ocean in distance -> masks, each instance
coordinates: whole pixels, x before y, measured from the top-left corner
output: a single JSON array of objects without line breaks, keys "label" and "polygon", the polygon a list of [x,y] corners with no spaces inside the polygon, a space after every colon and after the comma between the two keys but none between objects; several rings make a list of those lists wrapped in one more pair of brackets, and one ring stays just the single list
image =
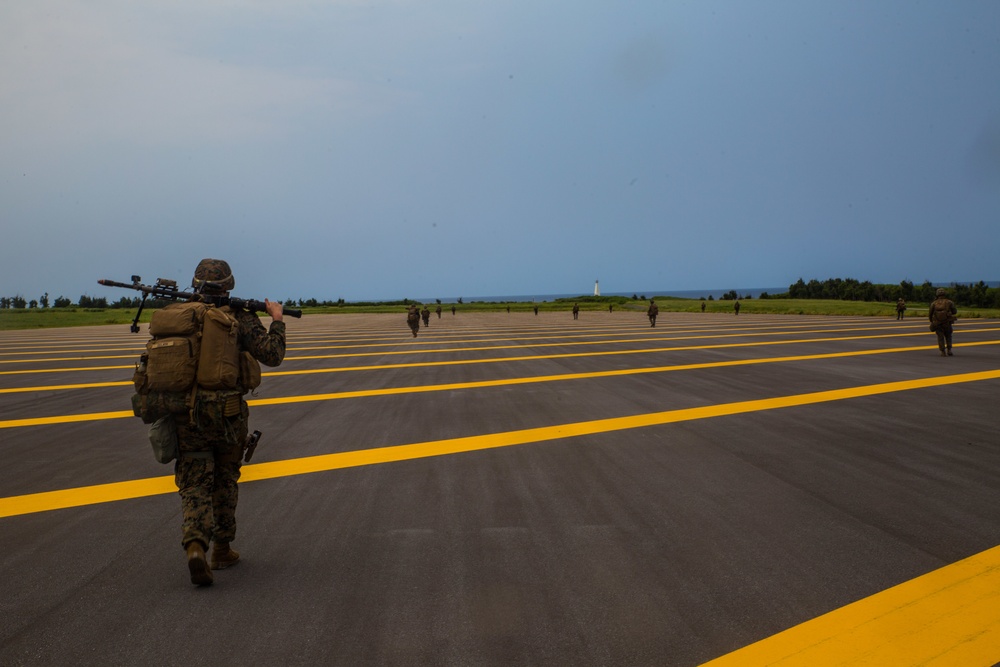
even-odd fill
[{"label": "ocean in distance", "polygon": [[[621,296],[630,298],[634,295],[640,297],[651,298],[665,296],[692,299],[711,298],[718,300],[723,295],[735,290],[741,298],[748,296],[755,299],[765,292],[771,295],[784,294],[789,291],[789,285],[778,287],[763,287],[676,291],[666,290],[622,292],[602,292],[601,296]],[[441,303],[457,303],[460,297],[464,303],[480,302],[536,302],[541,303],[563,298],[568,299],[579,297],[592,296],[592,291],[579,293],[489,296],[436,297],[416,299],[422,303],[433,303],[440,299]],[[932,282],[933,287],[947,287],[957,284],[971,285],[979,281],[951,281],[949,282]],[[989,287],[1000,287],[1000,281],[983,281]]]},{"label": "ocean in distance", "polygon": [[[592,291],[579,293],[487,296],[436,297],[416,299],[423,303],[433,303],[439,298],[442,303],[457,303],[460,297],[464,303],[481,302],[535,302],[539,303],[548,302],[563,298],[568,299],[579,297],[592,296]],[[630,298],[634,295],[648,299],[663,296],[693,299],[707,298],[711,296],[715,301],[735,288],[728,289],[673,291],[665,290],[622,292],[601,292],[601,296],[621,296]],[[734,290],[742,297],[749,296],[753,298],[759,298],[760,294],[765,292],[772,295],[786,293],[789,286],[779,287],[745,288]]]}]

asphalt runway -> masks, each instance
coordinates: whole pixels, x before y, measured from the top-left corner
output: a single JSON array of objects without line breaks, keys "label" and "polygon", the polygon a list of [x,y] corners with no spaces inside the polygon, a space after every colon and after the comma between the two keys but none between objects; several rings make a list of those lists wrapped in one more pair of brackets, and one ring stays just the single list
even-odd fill
[{"label": "asphalt runway", "polygon": [[213,587],[191,586],[180,542],[180,507],[171,468],[153,460],[145,425],[130,415],[131,373],[148,336],[129,334],[128,325],[0,333],[0,665],[670,665],[990,665],[1000,660],[1000,458],[996,415],[1000,373],[1000,321],[971,319],[956,324],[955,357],[941,358],[925,321],[866,318],[662,313],[654,329],[639,312],[456,314],[446,313],[413,339],[400,315],[329,315],[288,321],[288,354],[251,399],[251,426],[264,434],[252,464],[244,466],[238,517],[239,566],[216,573]]}]

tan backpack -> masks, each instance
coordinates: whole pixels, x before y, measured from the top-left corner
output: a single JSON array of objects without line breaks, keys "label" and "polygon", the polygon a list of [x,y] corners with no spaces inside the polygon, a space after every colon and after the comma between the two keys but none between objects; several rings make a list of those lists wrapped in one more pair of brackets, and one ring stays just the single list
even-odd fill
[{"label": "tan backpack", "polygon": [[253,391],[260,383],[260,365],[250,354],[239,350],[239,323],[228,306],[218,307],[201,302],[189,301],[171,304],[153,314],[150,324],[150,339],[133,376],[136,392],[132,400],[134,413],[146,423],[152,423],[167,414],[187,412],[192,408],[197,389]]},{"label": "tan backpack", "polygon": [[211,307],[205,303],[189,301],[172,304],[155,312],[151,319],[149,330],[152,338],[146,345],[146,362],[147,390],[153,392],[185,392],[191,390],[196,380],[202,351],[202,331],[206,313]]},{"label": "tan backpack", "polygon": [[944,300],[939,304],[936,300],[933,305],[935,306],[934,319],[935,323],[939,325],[949,324],[956,321],[956,317],[951,313],[950,302]]}]

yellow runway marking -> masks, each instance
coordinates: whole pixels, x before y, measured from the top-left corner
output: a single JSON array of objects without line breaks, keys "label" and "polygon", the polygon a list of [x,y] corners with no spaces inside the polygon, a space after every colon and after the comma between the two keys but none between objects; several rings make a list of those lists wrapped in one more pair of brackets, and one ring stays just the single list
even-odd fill
[{"label": "yellow runway marking", "polygon": [[[263,372],[262,377],[286,376],[445,366],[573,358],[656,353],[695,350],[707,350],[728,348],[838,341],[843,339],[815,339],[774,342],[761,342],[645,349],[637,350],[617,350],[598,352],[569,353],[554,355],[531,355],[525,356],[391,364]],[[598,377],[609,374],[614,375],[723,367],[727,366],[856,356],[929,350],[936,349],[936,345],[929,345],[834,353],[719,362],[678,366],[643,368],[587,374],[580,374],[580,377]],[[109,382],[0,388],[0,394],[130,386],[132,381]],[[963,343],[962,348],[990,345],[1000,345],[1000,340]],[[43,372],[57,372],[55,371],[0,371],[0,375]],[[575,375],[554,376],[573,380]],[[65,372],[94,369],[60,369]],[[117,367],[103,367],[123,369],[131,366]],[[0,421],[0,428],[4,427]]]},{"label": "yellow runway marking", "polygon": [[[383,396],[504,386],[657,373],[800,361],[807,361],[936,349],[933,345],[925,347],[911,347],[753,359],[746,359],[655,367],[619,369],[615,370],[527,377],[432,385],[397,387],[269,398],[252,399],[247,402],[251,406],[274,405]],[[66,415],[8,420],[0,420],[0,429],[132,417],[133,413],[128,410],[94,414]],[[57,385],[42,387],[0,389],[0,394],[30,391],[48,391],[106,386],[125,386],[133,384],[128,382],[72,385]],[[375,370],[427,365],[421,363],[341,369],[322,369],[264,373],[263,376],[336,372],[347,370]],[[1000,345],[1000,341],[985,341],[966,345]],[[510,359],[482,360],[474,362],[523,360],[532,358],[519,357]],[[434,362],[435,366],[470,362]],[[580,356],[572,354],[563,356]]]},{"label": "yellow runway marking", "polygon": [[38,374],[59,373],[82,372],[116,370],[126,370],[135,371],[136,363],[124,365],[104,366],[74,367],[70,367],[46,369],[24,369],[12,371],[0,371],[0,376],[11,375],[25,375]]},{"label": "yellow runway marking", "polygon": [[786,666],[833,667],[904,665],[941,666],[993,665],[1000,655],[1000,554],[1000,546],[988,550],[853,603],[706,663],[702,667]]},{"label": "yellow runway marking", "polygon": [[129,410],[98,413],[91,413],[67,415],[60,415],[45,417],[6,420],[0,421],[0,428],[15,428],[22,427],[85,422],[106,420],[130,417],[134,417],[133,411]]},{"label": "yellow runway marking", "polygon": [[[352,337],[334,341],[290,338],[288,342],[288,352],[321,349],[346,349],[372,347],[426,346],[444,343],[452,344],[549,340],[555,338],[563,342],[551,343],[547,345],[572,344],[591,344],[621,341],[593,341],[575,342],[568,339],[609,337],[641,332],[644,340],[672,339],[678,334],[694,334],[707,331],[714,332],[720,330],[715,327],[666,328],[653,332],[644,327],[637,330],[634,326],[623,327],[567,331],[562,329],[501,332],[485,329],[481,335],[468,331],[450,332],[442,335],[436,331],[434,338],[417,340],[401,339],[399,335],[389,335],[376,338],[356,338]],[[53,354],[53,347],[57,346],[65,350],[64,354],[75,354],[70,359],[86,358],[83,353],[133,352],[137,354],[145,350],[145,338],[140,342],[126,345],[111,343],[97,347],[69,350],[57,341],[46,345],[34,345],[44,349],[30,350],[0,351],[0,357]],[[777,335],[785,333],[795,333],[794,329],[804,329],[817,326],[819,322],[728,328],[727,333],[714,335],[727,337]],[[838,327],[814,330],[813,333],[826,333],[858,331],[887,330],[884,326],[855,326],[861,322],[838,322]],[[16,361],[42,361],[63,360],[57,359],[28,359]],[[0,363],[11,363],[7,360],[0,359]],[[116,356],[95,358],[122,358]],[[454,336],[466,336],[456,340]]]},{"label": "yellow runway marking", "polygon": [[[856,387],[674,410],[631,416],[605,419],[404,445],[323,455],[244,466],[242,480],[246,482],[280,477],[504,447],[674,423],[870,396],[909,390],[996,379],[1000,378],[1000,369],[987,371],[860,386]],[[0,498],[0,517],[4,517],[114,500],[146,496],[164,492],[164,481],[171,477],[114,483],[74,489]],[[113,418],[121,413],[104,413],[93,418]]]},{"label": "yellow runway marking", "polygon": [[114,381],[112,382],[80,383],[78,384],[54,385],[31,387],[20,387],[0,388],[0,394],[33,392],[54,391],[80,389],[89,389],[128,386],[134,384],[130,381]]},{"label": "yellow runway marking", "polygon": [[[1000,546],[922,576],[819,617],[708,663],[712,667],[744,665],[830,666],[907,664],[936,665],[989,664],[996,659],[1000,632]],[[969,382],[1000,379],[1000,369],[981,372],[887,383],[584,422],[279,461],[244,466],[242,482],[247,482],[556,440],[673,423]],[[0,499],[0,518],[171,493],[176,491],[172,475],[17,496]]]},{"label": "yellow runway marking", "polygon": [[[524,345],[494,345],[470,347],[449,347],[433,349],[410,349],[318,355],[292,355],[285,358],[286,362],[321,359],[333,359],[378,356],[438,354],[490,351],[509,349],[532,349],[537,348],[606,345],[655,341],[675,341],[772,336],[784,334],[823,333],[839,333],[855,331],[884,330],[884,327],[857,327],[851,328],[817,329],[809,331],[763,332],[745,332],[708,335],[675,335],[679,333],[692,333],[688,331],[673,331],[668,335],[645,336],[609,340],[565,341]],[[739,343],[731,344],[732,347],[802,343],[832,342],[907,337],[927,337],[928,333],[923,330],[916,332],[848,336]],[[0,360],[0,364],[18,364],[62,362],[88,360],[130,359],[134,363],[127,365],[102,367],[114,369],[134,368],[135,354],[120,355],[82,356]],[[363,344],[314,347],[288,347],[288,353],[323,349],[343,349],[381,347],[400,347],[400,342],[390,344],[372,345]],[[437,340],[421,341],[420,344],[430,345],[490,342],[487,340],[478,339],[463,341],[443,341]],[[537,336],[531,338],[507,338],[491,339],[499,341],[526,340],[538,340]],[[711,346],[694,346],[679,348],[663,348],[664,350],[677,349],[710,349]],[[81,369],[41,369],[28,372],[56,372]],[[996,327],[976,329],[976,333],[999,331]],[[4,371],[0,374],[18,374],[26,371]],[[618,331],[608,335],[621,335]]]}]

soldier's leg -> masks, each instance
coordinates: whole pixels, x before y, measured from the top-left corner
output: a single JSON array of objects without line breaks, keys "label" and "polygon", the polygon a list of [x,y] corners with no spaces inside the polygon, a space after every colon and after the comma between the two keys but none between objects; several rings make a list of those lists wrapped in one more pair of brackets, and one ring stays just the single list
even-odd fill
[{"label": "soldier's leg", "polygon": [[216,570],[224,569],[238,563],[240,559],[239,553],[231,548],[230,543],[236,538],[236,511],[238,500],[238,480],[240,476],[240,462],[218,462],[215,479],[216,484],[213,496],[214,520],[215,525],[213,549],[211,555],[211,569]]},{"label": "soldier's leg", "polygon": [[239,462],[221,462],[216,465],[214,485],[212,495],[213,520],[214,524],[213,536],[216,541],[228,543],[234,541],[236,536],[236,520],[235,515],[238,502],[238,482],[241,472],[241,466]]},{"label": "soldier's leg", "polygon": [[940,327],[935,331],[937,337],[938,347],[942,356],[946,356],[946,341],[945,334]]},{"label": "soldier's leg", "polygon": [[206,441],[198,427],[190,423],[180,416],[177,420],[178,448],[178,458],[175,463],[175,482],[178,488],[182,503],[182,545],[185,549],[191,541],[198,541],[207,549],[212,537],[212,493],[214,473],[214,463],[210,444]]},{"label": "soldier's leg", "polygon": [[182,502],[182,543],[187,555],[187,563],[192,583],[200,586],[211,585],[213,580],[206,553],[213,534],[212,490],[214,482],[214,462],[211,447],[198,426],[192,425],[187,419],[177,418],[178,455],[175,465],[175,479]]},{"label": "soldier's leg", "polygon": [[185,549],[191,541],[198,541],[207,549],[213,535],[213,505],[212,494],[214,474],[214,461],[210,458],[191,458],[182,453],[175,465],[175,479],[182,502],[182,545]]},{"label": "soldier's leg", "polygon": [[224,569],[236,564],[240,558],[239,553],[229,547],[236,536],[236,510],[238,502],[238,480],[240,476],[240,462],[217,462],[213,498],[214,520],[214,542],[211,558],[211,568],[215,570]]},{"label": "soldier's leg", "polygon": [[212,569],[222,569],[236,563],[239,559],[239,554],[229,548],[229,544],[236,539],[236,513],[239,492],[238,483],[241,473],[243,446],[247,439],[249,411],[246,401],[238,398],[238,414],[225,417],[225,438],[216,443],[215,459],[216,463],[212,502],[213,508],[215,546],[212,553]]},{"label": "soldier's leg", "polygon": [[212,585],[213,579],[206,552],[212,537],[212,502],[211,495],[214,461],[210,458],[193,458],[182,453],[175,464],[175,479],[182,501],[182,545],[186,553],[191,582],[199,586]]}]

